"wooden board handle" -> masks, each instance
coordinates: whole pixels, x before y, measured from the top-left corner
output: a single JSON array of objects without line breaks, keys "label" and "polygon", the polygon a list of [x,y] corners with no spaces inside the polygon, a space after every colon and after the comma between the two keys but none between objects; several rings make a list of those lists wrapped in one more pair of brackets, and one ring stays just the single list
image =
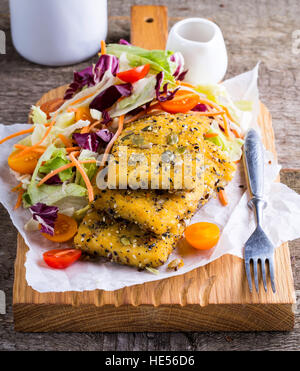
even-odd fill
[{"label": "wooden board handle", "polygon": [[167,40],[168,32],[168,14],[167,7],[163,6],[132,6],[131,11],[131,42],[133,45],[148,49],[165,49]]}]

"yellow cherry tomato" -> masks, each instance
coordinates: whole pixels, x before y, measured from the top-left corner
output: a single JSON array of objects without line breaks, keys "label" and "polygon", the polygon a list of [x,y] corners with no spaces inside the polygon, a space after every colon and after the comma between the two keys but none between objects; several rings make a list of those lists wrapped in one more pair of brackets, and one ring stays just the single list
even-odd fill
[{"label": "yellow cherry tomato", "polygon": [[187,227],[185,231],[185,237],[188,243],[193,247],[200,250],[206,250],[210,249],[216,245],[219,239],[220,235],[220,231],[219,227],[215,224],[206,222],[198,222],[200,223],[195,223]]},{"label": "yellow cherry tomato", "polygon": [[41,153],[33,152],[28,152],[23,155],[24,156],[18,157],[18,154],[23,150],[15,150],[8,158],[8,164],[11,169],[19,173],[24,174],[32,174],[34,170],[41,155]]}]

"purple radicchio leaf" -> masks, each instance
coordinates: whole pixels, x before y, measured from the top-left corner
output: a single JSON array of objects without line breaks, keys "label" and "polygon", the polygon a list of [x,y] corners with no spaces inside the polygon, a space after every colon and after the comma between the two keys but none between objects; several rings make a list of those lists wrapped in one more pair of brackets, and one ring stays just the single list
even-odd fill
[{"label": "purple radicchio leaf", "polygon": [[107,111],[104,110],[102,113],[102,119],[101,124],[103,125],[107,125],[112,119]]},{"label": "purple radicchio leaf", "polygon": [[203,112],[208,111],[208,110],[205,104],[201,103],[197,104],[192,110],[193,111],[199,112]]},{"label": "purple radicchio leaf", "polygon": [[100,130],[95,133],[102,141],[106,143],[110,142],[112,138],[115,135],[107,129],[103,129],[101,130]]},{"label": "purple radicchio leaf", "polygon": [[132,91],[133,87],[131,83],[127,83],[125,84],[121,84],[113,85],[101,92],[96,96],[90,104],[90,109],[95,109],[102,112],[109,108],[115,103],[116,103],[118,99],[122,97],[126,97],[130,96]]},{"label": "purple radicchio leaf", "polygon": [[179,87],[172,91],[168,91],[168,83],[164,84],[163,89],[163,91],[159,91],[161,90],[161,86],[164,78],[164,74],[161,70],[156,76],[156,84],[155,89],[156,93],[156,97],[159,102],[165,102],[165,101],[173,99],[175,94],[180,88],[181,87]]},{"label": "purple radicchio leaf", "polygon": [[131,44],[127,41],[124,39],[120,39],[119,42],[119,44],[124,45],[133,45]]},{"label": "purple radicchio leaf", "polygon": [[89,66],[87,67],[81,71],[77,72],[75,70],[73,81],[69,86],[65,93],[64,99],[69,99],[71,98],[85,86],[89,87],[95,85],[93,69],[93,66]]},{"label": "purple radicchio leaf", "polygon": [[175,63],[176,65],[176,69],[173,75],[174,76],[176,80],[182,81],[185,77],[186,73],[187,75],[188,70],[185,70],[185,72],[183,68],[184,66],[184,59],[181,53],[180,52],[176,52],[170,56],[170,61]]},{"label": "purple radicchio leaf", "polygon": [[100,143],[99,142],[98,137],[95,133],[91,132],[93,133],[83,133],[85,134],[78,133],[74,133],[72,137],[77,142],[78,146],[84,149],[91,150],[89,151],[97,152]]},{"label": "purple radicchio leaf", "polygon": [[186,70],[184,71],[178,75],[177,80],[182,81],[183,81],[188,71],[189,70]]},{"label": "purple radicchio leaf", "polygon": [[115,77],[119,70],[119,61],[117,57],[112,55],[110,55],[104,54],[106,55],[101,55],[98,61],[95,66],[94,71],[94,81],[95,83],[99,83],[102,79],[106,71],[110,70],[110,71]]},{"label": "purple radicchio leaf", "polygon": [[58,215],[58,207],[53,206],[49,206],[45,204],[41,203],[37,203],[31,207],[30,208],[34,220],[38,221],[41,226],[41,231],[42,233],[46,233],[52,236],[54,235],[54,225]]},{"label": "purple radicchio leaf", "polygon": [[58,174],[56,174],[50,178],[46,181],[45,180],[45,184],[50,185],[56,185],[61,184],[63,183],[60,178]]},{"label": "purple radicchio leaf", "polygon": [[174,73],[173,76],[177,79],[179,75],[183,72],[184,60],[183,56],[182,55],[180,52],[176,52],[170,56],[170,61],[176,64],[176,68]]}]

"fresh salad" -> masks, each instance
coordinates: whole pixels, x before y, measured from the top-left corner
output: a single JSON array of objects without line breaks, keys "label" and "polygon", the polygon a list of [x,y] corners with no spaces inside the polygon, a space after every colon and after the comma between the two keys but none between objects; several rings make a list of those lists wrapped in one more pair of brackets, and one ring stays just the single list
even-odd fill
[{"label": "fresh salad", "polygon": [[[243,104],[233,102],[223,85],[195,86],[183,81],[186,73],[182,54],[163,50],[147,50],[131,45],[122,39],[119,44],[106,44],[102,41],[98,62],[74,74],[73,82],[66,89],[64,97],[47,102],[39,106],[32,106],[30,115],[32,127],[1,139],[0,144],[12,138],[20,136],[20,141],[14,145],[8,160],[8,164],[18,184],[11,190],[17,194],[15,209],[22,207],[30,210],[32,217],[24,226],[27,231],[39,230],[44,237],[54,242],[60,243],[72,240],[77,231],[77,225],[89,208],[89,203],[94,200],[93,180],[99,169],[105,165],[105,159],[125,125],[147,115],[162,111],[170,113],[191,113],[196,115],[213,117],[210,130],[206,135],[206,139],[213,142],[227,152],[233,162],[241,159],[242,133],[239,122],[243,110],[250,110],[249,103]],[[80,257],[81,252],[74,249],[60,249],[59,252],[46,253],[44,259],[50,266],[58,268],[66,267]],[[221,201],[224,205],[228,202],[222,189]],[[98,161],[98,154],[104,154],[103,161]],[[55,254],[59,254],[59,260]]]}]

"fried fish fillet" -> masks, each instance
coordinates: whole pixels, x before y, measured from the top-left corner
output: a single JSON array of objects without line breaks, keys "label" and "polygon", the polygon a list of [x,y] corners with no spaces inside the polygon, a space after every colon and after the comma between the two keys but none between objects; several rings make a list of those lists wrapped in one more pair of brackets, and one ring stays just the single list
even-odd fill
[{"label": "fried fish fillet", "polygon": [[116,218],[120,217],[137,224],[143,229],[161,235],[176,228],[177,224],[183,220],[192,217],[200,204],[204,204],[215,192],[218,187],[225,187],[228,182],[232,179],[236,167],[234,163],[230,162],[225,153],[219,149],[219,147],[205,140],[204,143],[204,162],[202,170],[202,176],[194,189],[190,191],[182,190],[171,193],[164,190],[125,190],[111,189],[101,190],[95,187],[95,200],[92,206],[97,210],[105,211],[110,215]]},{"label": "fried fish fillet", "polygon": [[183,231],[183,226],[179,225],[175,233],[166,233],[162,236],[158,237],[149,232],[142,231],[138,225],[129,222],[125,220],[115,219],[103,212],[94,211],[87,214],[79,227],[78,232],[74,239],[74,244],[75,248],[85,251],[92,255],[96,255],[105,257],[117,263],[133,266],[140,268],[150,267],[154,268],[164,264],[173,250]]},{"label": "fried fish fillet", "polygon": [[147,117],[134,122],[125,128],[122,133],[113,146],[111,154],[113,157],[109,164],[109,170],[110,174],[116,174],[115,177],[109,175],[109,189],[113,186],[124,189],[128,186],[132,189],[193,189],[197,181],[196,174],[197,168],[202,160],[203,145],[204,141],[203,135],[209,130],[211,120],[207,117],[190,114],[170,114],[164,113],[158,115]]}]

